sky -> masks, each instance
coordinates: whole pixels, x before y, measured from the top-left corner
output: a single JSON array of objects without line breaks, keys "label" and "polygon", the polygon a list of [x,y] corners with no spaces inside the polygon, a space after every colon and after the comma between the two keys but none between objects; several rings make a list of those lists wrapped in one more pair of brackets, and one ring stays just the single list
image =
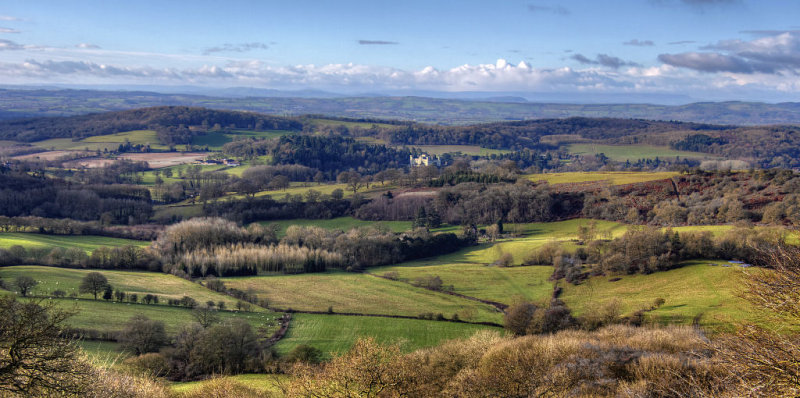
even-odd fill
[{"label": "sky", "polygon": [[696,0],[518,1],[514,0],[404,1],[309,0],[137,1],[101,0],[0,0],[0,83],[11,85],[56,85],[246,87],[286,90],[323,90],[341,93],[464,92],[509,93],[567,93],[580,102],[581,95],[677,95],[697,100],[800,101],[800,1]]}]

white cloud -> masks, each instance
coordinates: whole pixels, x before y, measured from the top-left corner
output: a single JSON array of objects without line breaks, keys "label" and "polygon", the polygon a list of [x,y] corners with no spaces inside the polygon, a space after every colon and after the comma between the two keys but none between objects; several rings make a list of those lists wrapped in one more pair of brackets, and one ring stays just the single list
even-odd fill
[{"label": "white cloud", "polygon": [[2,15],[0,15],[0,20],[3,21],[22,21],[22,19],[17,17]]},{"label": "white cloud", "polygon": [[0,33],[20,33],[20,31],[16,29],[4,27],[0,27]]},{"label": "white cloud", "polygon": [[77,48],[84,49],[101,49],[101,47],[97,45],[89,43],[80,43],[74,46]]}]

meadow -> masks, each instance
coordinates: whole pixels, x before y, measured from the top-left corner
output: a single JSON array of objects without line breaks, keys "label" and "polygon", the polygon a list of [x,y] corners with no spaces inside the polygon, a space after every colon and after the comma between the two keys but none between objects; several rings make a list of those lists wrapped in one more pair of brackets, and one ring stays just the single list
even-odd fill
[{"label": "meadow", "polygon": [[[163,321],[165,325],[165,330],[168,335],[176,334],[182,326],[196,321],[192,314],[192,310],[184,307],[174,307],[162,305],[152,305],[128,303],[106,302],[101,300],[79,299],[63,298],[65,299],[44,299],[44,302],[53,302],[65,310],[75,310],[76,314],[65,322],[75,328],[95,330],[106,333],[112,333],[122,330],[131,317],[138,314],[143,315],[152,320]],[[269,312],[257,312],[229,311],[218,311],[219,318],[221,322],[234,319],[244,319],[256,329],[261,329],[260,334],[268,337],[277,329],[277,314]]]},{"label": "meadow", "polygon": [[221,278],[227,286],[255,293],[261,298],[266,298],[273,308],[326,312],[331,309],[335,312],[384,315],[398,315],[415,317],[423,313],[442,314],[448,318],[457,313],[462,320],[501,323],[502,314],[489,305],[434,291],[415,287],[402,282],[386,280],[372,275],[338,272],[328,273],[226,278]]},{"label": "meadow", "polygon": [[286,354],[299,344],[307,344],[320,350],[328,356],[345,352],[361,337],[372,337],[381,343],[401,343],[401,348],[407,352],[422,348],[434,346],[444,341],[459,338],[466,338],[481,330],[502,330],[498,327],[451,322],[410,319],[395,319],[391,318],[337,315],[294,314],[287,334],[275,347],[279,353]]},{"label": "meadow", "polygon": [[197,392],[207,385],[215,383],[219,379],[230,380],[245,386],[262,394],[266,397],[276,397],[283,396],[280,387],[280,383],[285,383],[289,378],[288,376],[279,374],[241,374],[232,376],[221,376],[206,380],[185,382],[178,382],[170,383],[170,388],[171,392],[177,394],[178,398],[184,396],[183,394],[194,397]]},{"label": "meadow", "polygon": [[620,185],[667,179],[679,175],[677,172],[566,172],[562,173],[527,174],[523,177],[535,182],[544,181],[551,184],[579,183],[601,181],[607,181],[612,185]]},{"label": "meadow", "polygon": [[663,159],[681,157],[679,158],[702,159],[715,159],[716,157],[705,153],[674,150],[666,146],[640,145],[610,145],[587,143],[568,144],[567,149],[570,153],[588,155],[594,155],[602,153],[610,159],[614,161],[618,161],[622,162],[629,161],[633,162],[642,159],[653,159],[658,158]]},{"label": "meadow", "polygon": [[34,233],[1,232],[0,235],[0,248],[6,249],[17,245],[27,248],[78,248],[90,253],[99,247],[116,247],[128,245],[143,247],[150,245],[150,241],[143,241],[127,239],[88,235],[49,235]]},{"label": "meadow", "polygon": [[192,141],[192,145],[206,147],[210,150],[215,151],[221,151],[223,145],[236,139],[246,138],[265,139],[277,138],[286,135],[295,133],[291,131],[279,130],[262,131],[242,130],[232,130],[223,132],[211,132],[193,137]]},{"label": "meadow", "polygon": [[[91,294],[79,294],[79,286],[83,278],[90,272],[99,272],[105,276],[114,289],[138,295],[140,298],[147,294],[158,295],[161,301],[160,305],[166,305],[166,299],[179,299],[185,296],[193,298],[199,303],[204,303],[208,301],[224,302],[227,309],[235,309],[236,299],[207,289],[200,285],[172,275],[152,272],[103,270],[90,270],[36,266],[15,266],[0,268],[0,277],[8,281],[23,275],[32,277],[40,283],[31,290],[33,295],[49,295],[55,290],[62,290],[68,295],[75,293],[81,298],[93,298]],[[254,306],[254,312],[264,310]]]},{"label": "meadow", "polygon": [[747,270],[733,265],[726,267],[724,261],[702,260],[686,261],[683,267],[667,271],[644,275],[626,275],[615,281],[610,277],[594,277],[579,285],[560,283],[564,290],[561,297],[574,312],[579,315],[597,309],[599,305],[615,300],[619,300],[623,314],[629,314],[644,307],[648,307],[658,298],[662,298],[666,301],[663,306],[647,314],[647,318],[653,322],[665,324],[690,324],[698,316],[700,324],[713,330],[730,328],[732,324],[744,321],[757,321],[758,317],[751,305],[736,295],[741,289],[741,278],[747,277]]}]

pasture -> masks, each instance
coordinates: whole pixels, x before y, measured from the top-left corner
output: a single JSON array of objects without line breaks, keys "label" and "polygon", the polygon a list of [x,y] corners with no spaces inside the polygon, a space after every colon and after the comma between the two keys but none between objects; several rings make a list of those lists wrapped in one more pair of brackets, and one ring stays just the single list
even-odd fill
[{"label": "pasture", "polygon": [[34,233],[0,232],[0,248],[6,249],[18,245],[28,249],[52,248],[56,247],[63,248],[79,248],[89,253],[99,247],[116,247],[128,245],[143,247],[150,245],[150,241],[144,241],[88,235],[49,235]]},{"label": "pasture", "polygon": [[754,310],[747,302],[736,295],[741,286],[741,278],[746,277],[746,272],[761,272],[757,270],[749,271],[735,266],[723,267],[724,261],[702,260],[689,261],[681,268],[645,275],[630,275],[620,276],[621,280],[613,281],[611,277],[594,277],[579,285],[559,283],[564,289],[561,297],[577,316],[596,309],[598,306],[618,298],[624,315],[645,307],[649,307],[658,298],[665,298],[665,304],[658,309],[647,314],[647,318],[654,322],[668,324],[691,324],[696,317],[700,316],[700,324],[711,329],[728,328],[733,324],[743,321],[754,321],[758,318]]},{"label": "pasture", "polygon": [[[75,328],[95,330],[106,333],[112,333],[123,329],[125,325],[134,315],[141,314],[152,320],[163,321],[168,335],[176,334],[182,325],[195,322],[191,309],[183,307],[174,307],[162,305],[152,305],[128,303],[108,302],[100,300],[74,299],[67,298],[63,299],[44,299],[45,302],[54,302],[65,310],[75,310],[76,314],[67,320],[66,324]],[[263,336],[269,336],[277,329],[276,314],[268,312],[239,312],[226,310],[218,312],[221,323],[233,319],[244,319],[260,332],[257,332]]]},{"label": "pasture", "polygon": [[471,320],[459,315],[463,320],[498,322],[502,322],[502,314],[489,305],[435,291],[414,287],[405,283],[388,280],[365,274],[338,272],[329,273],[226,278],[221,278],[227,286],[255,293],[260,298],[266,298],[273,308],[326,312],[330,307],[334,312],[368,314],[415,316],[425,313],[442,314],[449,318],[455,313],[470,314]]},{"label": "pasture", "polygon": [[[147,294],[158,295],[162,305],[166,305],[166,299],[179,299],[185,296],[193,298],[199,303],[204,303],[208,301],[224,302],[227,309],[235,309],[236,299],[207,289],[200,285],[172,275],[152,272],[105,270],[91,270],[35,266],[15,266],[0,268],[0,277],[10,281],[20,275],[30,276],[40,283],[32,289],[32,294],[42,296],[49,295],[55,290],[62,290],[68,295],[75,293],[81,298],[94,298],[89,294],[79,294],[78,287],[85,275],[91,272],[99,272],[105,276],[114,289],[138,295],[140,298]],[[264,311],[255,306],[253,311]]]},{"label": "pasture", "polygon": [[434,346],[446,340],[469,337],[481,330],[490,330],[503,331],[498,327],[441,321],[336,315],[294,314],[287,334],[275,347],[279,353],[285,354],[298,345],[305,344],[315,347],[328,355],[340,354],[348,350],[358,338],[372,337],[381,343],[400,343],[403,350],[407,352],[422,348]]},{"label": "pasture", "polygon": [[221,151],[223,145],[236,139],[244,138],[267,139],[275,138],[294,133],[291,131],[280,130],[262,131],[240,130],[232,130],[228,131],[209,132],[205,134],[192,137],[192,145],[206,147],[212,151]]},{"label": "pasture", "polygon": [[612,185],[620,185],[667,179],[679,175],[677,172],[566,172],[562,173],[529,174],[524,177],[535,182],[544,181],[550,184],[578,183],[602,181],[607,181]]},{"label": "pasture", "polygon": [[231,380],[237,383],[241,384],[262,394],[266,397],[281,396],[280,383],[288,381],[288,376],[280,374],[242,374],[230,376],[220,376],[217,378],[199,381],[183,382],[176,382],[170,383],[170,388],[173,393],[177,394],[177,398],[183,397],[185,394],[189,396],[196,396],[198,390],[220,378],[227,380]]},{"label": "pasture", "polygon": [[677,157],[695,159],[716,159],[717,157],[707,154],[698,152],[682,151],[674,150],[666,146],[640,145],[610,145],[587,143],[568,144],[567,149],[570,153],[582,155],[594,155],[602,153],[610,159],[614,161],[618,161],[622,162],[629,161],[633,162],[642,159],[653,159],[657,158],[664,159],[673,159]]}]

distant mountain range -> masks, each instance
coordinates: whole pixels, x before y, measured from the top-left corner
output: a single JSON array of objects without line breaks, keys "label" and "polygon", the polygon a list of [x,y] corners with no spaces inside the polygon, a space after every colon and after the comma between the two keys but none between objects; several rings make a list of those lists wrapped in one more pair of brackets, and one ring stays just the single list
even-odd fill
[{"label": "distant mountain range", "polygon": [[[194,89],[199,93],[191,93],[192,87],[176,87],[174,93],[158,93],[153,91],[91,90],[66,89],[55,87],[0,88],[0,120],[44,116],[64,116],[166,105],[198,106],[216,109],[249,111],[277,115],[317,114],[340,117],[397,119],[421,122],[454,125],[501,121],[575,117],[605,117],[679,121],[733,125],[800,124],[800,103],[790,102],[773,104],[757,102],[698,102],[680,105],[664,105],[624,102],[625,97],[620,97],[620,103],[590,103],[534,102],[529,98],[508,93],[458,93],[457,98],[439,98],[415,96],[387,96],[378,94],[348,97],[322,91],[285,91],[250,88],[206,89]],[[641,98],[631,97],[632,102]]]}]

